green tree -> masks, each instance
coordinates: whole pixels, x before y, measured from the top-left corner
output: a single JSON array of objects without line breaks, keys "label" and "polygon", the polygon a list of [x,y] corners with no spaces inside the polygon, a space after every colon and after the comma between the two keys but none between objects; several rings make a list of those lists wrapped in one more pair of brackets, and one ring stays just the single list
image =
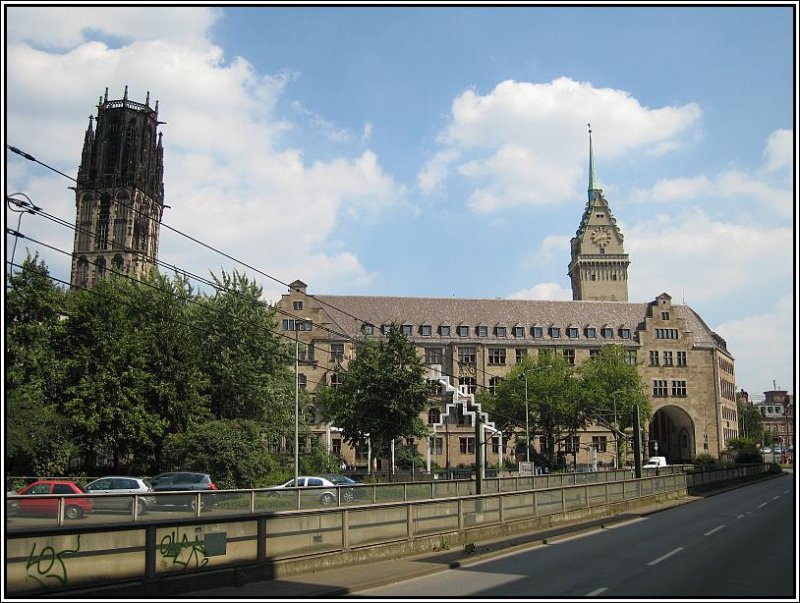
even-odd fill
[{"label": "green tree", "polygon": [[293,429],[294,403],[294,375],[290,365],[295,352],[273,332],[276,325],[275,310],[261,299],[262,288],[235,270],[232,275],[224,272],[220,278],[212,275],[216,289],[213,295],[202,297],[199,305],[193,310],[194,340],[200,356],[200,363],[207,380],[204,392],[208,397],[213,417],[221,419],[250,419],[276,426],[287,433]]},{"label": "green tree", "polygon": [[[616,428],[620,433],[633,426],[633,407],[639,405],[640,429],[652,417],[652,407],[645,393],[645,386],[635,365],[625,362],[625,347],[618,345],[604,345],[596,355],[580,365],[577,370],[580,381],[581,394],[585,401],[586,411],[588,419],[613,428],[616,422]],[[617,466],[621,466],[620,457],[624,457],[627,441],[617,437]]]},{"label": "green tree", "polygon": [[760,443],[764,438],[764,433],[761,414],[757,408],[747,401],[746,397],[738,393],[736,397],[739,433],[744,437],[750,438]]},{"label": "green tree", "polygon": [[253,420],[240,420],[213,420],[203,423],[191,425],[186,432],[170,434],[166,439],[164,450],[164,459],[165,467],[171,470],[189,470],[209,473],[219,489],[250,488],[262,486],[263,478],[277,469],[277,462],[269,452],[267,444],[268,439],[262,427]]},{"label": "green tree", "polygon": [[427,436],[427,430],[419,416],[426,404],[430,388],[424,376],[425,370],[413,344],[408,341],[397,324],[392,324],[387,334],[377,338],[365,337],[355,343],[355,356],[340,373],[340,384],[335,387],[322,387],[317,390],[317,399],[326,417],[342,430],[343,439],[355,446],[362,445],[369,439],[373,450],[376,454],[386,457],[392,440]]},{"label": "green tree", "polygon": [[64,414],[72,421],[76,442],[84,458],[86,471],[95,471],[99,459],[101,465],[111,464],[116,472],[129,465],[136,449],[153,450],[165,431],[167,422],[155,409],[149,408],[147,394],[150,375],[137,313],[135,288],[140,284],[121,277],[102,278],[89,290],[73,290],[70,295],[69,317],[65,325],[65,349],[69,351],[66,397],[63,407]]},{"label": "green tree", "polygon": [[20,270],[9,276],[5,307],[6,348],[5,365],[6,433],[6,455],[9,471],[19,474],[51,475],[64,473],[73,451],[71,424],[57,409],[62,395],[65,370],[63,355],[59,352],[63,330],[63,323],[66,293],[54,283],[44,262],[28,255]]}]

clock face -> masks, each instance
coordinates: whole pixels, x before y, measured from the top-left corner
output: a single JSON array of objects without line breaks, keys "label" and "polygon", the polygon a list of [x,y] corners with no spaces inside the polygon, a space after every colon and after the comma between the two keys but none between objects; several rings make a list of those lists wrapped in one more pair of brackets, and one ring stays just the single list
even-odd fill
[{"label": "clock face", "polygon": [[610,243],[611,239],[611,235],[605,227],[601,227],[593,231],[591,238],[592,242],[599,247],[604,247]]}]

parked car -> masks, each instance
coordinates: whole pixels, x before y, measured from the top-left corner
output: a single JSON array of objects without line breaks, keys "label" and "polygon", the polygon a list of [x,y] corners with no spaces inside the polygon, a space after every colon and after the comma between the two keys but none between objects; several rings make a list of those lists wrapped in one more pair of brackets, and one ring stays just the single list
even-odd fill
[{"label": "parked car", "polygon": [[[283,484],[268,489],[277,492],[281,490],[292,488],[312,488],[316,489],[315,495],[318,496],[320,504],[327,506],[336,503],[338,499],[337,486],[347,483],[348,487],[341,488],[341,502],[352,502],[356,499],[357,493],[356,486],[361,484],[344,476],[330,474],[327,476],[298,476],[297,481],[293,479]],[[338,485],[334,480],[339,481]]]},{"label": "parked car", "polygon": [[[86,494],[76,483],[57,480],[40,480],[30,484],[19,491],[19,496],[51,494],[56,496],[49,498],[41,498],[19,499],[18,504],[18,513],[33,515],[55,515],[58,511],[58,495],[67,494]],[[94,505],[92,501],[86,498],[66,498],[64,516],[70,519],[76,519],[92,512]]]},{"label": "parked car", "polygon": [[362,488],[364,484],[347,476],[338,474],[321,474],[320,477],[330,481],[335,485],[340,487],[341,491],[341,500],[348,503],[357,500],[361,500],[368,495],[368,489]]},{"label": "parked car", "polygon": [[[153,492],[200,491],[213,491],[218,489],[208,473],[182,472],[167,472],[159,474],[150,480]],[[197,495],[185,495],[167,496],[154,496],[154,506],[161,507],[188,507],[195,511],[197,500]],[[206,497],[201,497],[201,509],[213,506],[213,501]]]},{"label": "parked car", "polygon": [[[141,495],[153,492],[150,485],[145,479],[127,476],[107,476],[96,479],[85,486],[84,490],[90,494],[118,494]],[[99,496],[93,500],[96,510],[124,511],[130,513],[134,500],[133,496]],[[154,505],[155,499],[149,496],[139,496],[138,501],[138,513],[143,514]]]}]

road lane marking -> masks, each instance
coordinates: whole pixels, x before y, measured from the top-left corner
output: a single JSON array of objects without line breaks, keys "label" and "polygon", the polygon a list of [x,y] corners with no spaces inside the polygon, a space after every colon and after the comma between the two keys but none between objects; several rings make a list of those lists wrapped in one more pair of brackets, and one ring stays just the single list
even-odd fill
[{"label": "road lane marking", "polygon": [[780,495],[777,495],[773,497],[772,500],[776,500],[781,497],[780,496]]},{"label": "road lane marking", "polygon": [[736,516],[736,519],[740,519],[746,516],[744,514],[740,514]]},{"label": "road lane marking", "polygon": [[765,502],[763,503],[759,505],[758,504],[758,508],[761,508],[767,505],[768,503],[769,502]]},{"label": "road lane marking", "polygon": [[609,589],[606,587],[600,587],[602,588],[595,589],[595,590],[588,593],[587,594],[588,597],[599,595],[600,593],[604,592]]},{"label": "road lane marking", "polygon": [[649,566],[652,566],[662,561],[683,550],[684,547],[678,547],[672,551],[648,563]]},{"label": "road lane marking", "polygon": [[724,524],[719,526],[705,533],[704,536],[708,536],[719,530],[720,530],[726,527]]}]

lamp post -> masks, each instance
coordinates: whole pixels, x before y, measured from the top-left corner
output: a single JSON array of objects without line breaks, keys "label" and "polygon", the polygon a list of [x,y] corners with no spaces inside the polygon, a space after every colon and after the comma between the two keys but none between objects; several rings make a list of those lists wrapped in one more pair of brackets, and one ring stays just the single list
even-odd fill
[{"label": "lamp post", "polygon": [[617,418],[616,395],[622,393],[626,392],[623,390],[616,390],[610,394],[613,400],[614,422],[614,453],[614,469],[619,469],[619,449],[618,442],[619,444],[618,432],[619,428]]},{"label": "lamp post", "polygon": [[307,319],[294,319],[295,343],[295,411],[294,446],[294,477],[296,485],[299,475],[299,330],[306,330],[309,323]]},{"label": "lamp post", "polygon": [[[19,237],[19,233],[21,225],[21,219],[25,213],[36,214],[34,212],[42,209],[35,205],[26,194],[19,192],[6,196],[6,201],[8,209],[19,214],[17,226],[15,234],[10,263],[9,272],[13,273],[14,260],[16,248]],[[15,196],[23,196],[25,200],[16,199]]]},{"label": "lamp post", "polygon": [[526,371],[522,371],[520,375],[524,378],[525,384],[525,409],[526,415],[525,419],[526,427],[526,462],[530,463],[530,442],[529,419],[528,387],[528,382],[527,373],[542,369],[548,369],[552,367],[549,365],[542,365],[544,366],[535,367]]}]

